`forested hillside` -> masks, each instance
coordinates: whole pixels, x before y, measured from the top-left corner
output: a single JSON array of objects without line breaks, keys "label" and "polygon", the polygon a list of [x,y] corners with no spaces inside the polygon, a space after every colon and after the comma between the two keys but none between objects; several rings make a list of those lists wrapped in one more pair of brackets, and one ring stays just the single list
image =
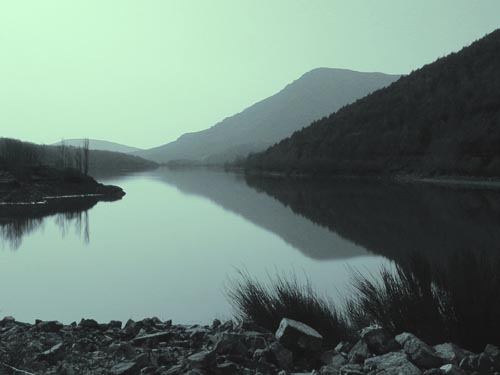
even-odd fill
[{"label": "forested hillside", "polygon": [[247,168],[255,170],[277,171],[288,173],[325,174],[391,174],[402,173],[434,175],[500,176],[500,30],[497,30],[462,50],[440,59],[400,79],[389,87],[377,91],[329,116],[315,122],[260,154],[252,155],[247,162]]}]

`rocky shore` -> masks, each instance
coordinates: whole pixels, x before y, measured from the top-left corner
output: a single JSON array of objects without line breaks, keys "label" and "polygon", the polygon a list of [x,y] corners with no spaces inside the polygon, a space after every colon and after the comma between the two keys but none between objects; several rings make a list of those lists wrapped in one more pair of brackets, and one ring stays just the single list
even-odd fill
[{"label": "rocky shore", "polygon": [[67,199],[92,198],[100,200],[114,200],[122,198],[125,194],[123,190],[116,186],[104,185],[98,182],[90,176],[85,175],[74,169],[65,169],[61,170],[44,166],[30,166],[32,167],[4,168],[0,168],[0,206],[4,209],[8,209],[9,206],[16,206],[16,210],[23,206],[33,206],[52,205],[56,200]]},{"label": "rocky shore", "polygon": [[250,322],[235,323],[231,321],[222,323],[216,319],[210,326],[191,325],[177,325],[155,318],[126,322],[112,321],[103,325],[91,319],[83,319],[77,324],[64,325],[56,321],[37,321],[33,324],[17,322],[14,318],[6,317],[0,321],[0,374],[35,374],[45,375],[100,374],[123,375],[148,374],[169,375],[186,374],[193,375],[268,374],[377,375],[500,374],[500,349],[492,345],[487,345],[482,353],[471,353],[449,342],[431,347],[410,333],[404,333],[393,337],[380,327],[374,326],[363,329],[353,343],[341,342],[334,348],[325,347],[323,337],[308,325],[285,318],[276,332],[269,332]]}]

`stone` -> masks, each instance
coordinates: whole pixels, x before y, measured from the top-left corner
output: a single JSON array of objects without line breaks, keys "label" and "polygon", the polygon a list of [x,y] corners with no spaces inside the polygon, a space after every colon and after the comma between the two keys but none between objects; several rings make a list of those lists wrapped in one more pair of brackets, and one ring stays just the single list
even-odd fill
[{"label": "stone", "polygon": [[346,359],[345,355],[336,353],[334,350],[330,350],[323,353],[320,357],[320,361],[325,365],[335,368],[339,369],[339,368],[347,363],[347,359]]},{"label": "stone", "polygon": [[467,375],[466,372],[457,366],[453,364],[447,364],[440,367],[440,369],[442,374],[453,375]]},{"label": "stone", "polygon": [[117,320],[112,320],[108,323],[108,327],[111,329],[121,329],[122,325],[122,322]]},{"label": "stone", "polygon": [[421,375],[421,370],[410,361],[407,355],[401,352],[393,352],[369,358],[364,361],[364,370],[370,373],[374,373],[378,375],[396,375],[400,374],[411,375]]},{"label": "stone", "polygon": [[215,373],[218,375],[229,375],[238,374],[239,372],[239,366],[232,362],[224,362],[222,363],[217,365],[215,369]]},{"label": "stone", "polygon": [[389,332],[380,326],[376,325],[372,325],[361,330],[360,336],[367,344],[370,351],[375,354],[378,355],[384,354],[392,351],[396,351],[400,349],[400,345],[396,341],[389,333]]},{"label": "stone", "polygon": [[111,368],[110,373],[113,375],[135,375],[140,373],[140,369],[139,365],[135,362],[131,361],[127,362],[122,362],[115,365]]},{"label": "stone", "polygon": [[275,334],[276,339],[284,346],[293,351],[317,352],[321,350],[323,338],[315,329],[301,322],[285,318],[282,319],[278,329]]},{"label": "stone", "polygon": [[40,321],[36,326],[37,329],[43,332],[51,332],[53,333],[58,332],[63,328],[63,324],[58,321]]},{"label": "stone", "polygon": [[494,369],[497,371],[500,371],[500,349],[496,346],[489,344],[485,347],[484,352],[484,354],[488,356],[492,360]]},{"label": "stone", "polygon": [[458,366],[463,358],[467,355],[465,351],[456,345],[452,343],[443,343],[445,344],[440,344],[433,347],[436,354],[442,359],[444,363],[457,365]]},{"label": "stone", "polygon": [[221,322],[219,319],[214,319],[212,323],[212,329],[216,329],[220,327],[222,323]]},{"label": "stone", "polygon": [[368,347],[367,343],[363,340],[359,340],[352,348],[349,352],[348,355],[348,362],[352,364],[360,364],[364,362],[371,354]]},{"label": "stone", "polygon": [[63,343],[58,343],[47,350],[43,352],[38,355],[38,360],[46,361],[50,363],[55,363],[60,360],[64,358],[64,352]]},{"label": "stone", "polygon": [[158,333],[139,335],[141,336],[136,337],[132,340],[133,344],[139,346],[146,344],[149,346],[152,346],[160,342],[168,341],[172,335],[170,332],[156,332]]},{"label": "stone", "polygon": [[421,368],[427,369],[440,367],[443,363],[443,361],[436,353],[433,348],[425,343],[414,335],[410,333],[402,333],[395,338],[398,343],[400,344],[404,351],[409,357],[412,362],[416,365]]},{"label": "stone", "polygon": [[484,353],[479,354],[475,354],[467,356],[463,358],[459,365],[460,368],[467,371],[476,371],[480,373],[492,373],[494,370],[494,365],[493,361],[489,356]]},{"label": "stone", "polygon": [[92,319],[81,319],[80,324],[79,322],[79,327],[86,329],[100,329],[100,325],[99,324],[96,320]]},{"label": "stone", "polygon": [[214,349],[217,354],[224,355],[232,355],[247,356],[248,352],[248,349],[243,342],[243,336],[239,334],[233,333],[225,332],[218,335],[216,343]]},{"label": "stone", "polygon": [[353,346],[350,342],[346,341],[341,341],[336,345],[334,350],[338,353],[347,353],[351,350]]},{"label": "stone", "polygon": [[216,355],[215,357],[215,352],[213,351],[204,350],[204,351],[199,352],[192,355],[187,358],[188,363],[194,368],[201,368],[201,369],[210,367],[215,361]]},{"label": "stone", "polygon": [[278,342],[273,342],[269,347],[269,351],[271,354],[273,362],[281,368],[286,369],[290,368],[293,364],[293,353]]},{"label": "stone", "polygon": [[365,373],[362,366],[358,364],[349,364],[342,366],[338,372],[339,375],[364,375]]}]

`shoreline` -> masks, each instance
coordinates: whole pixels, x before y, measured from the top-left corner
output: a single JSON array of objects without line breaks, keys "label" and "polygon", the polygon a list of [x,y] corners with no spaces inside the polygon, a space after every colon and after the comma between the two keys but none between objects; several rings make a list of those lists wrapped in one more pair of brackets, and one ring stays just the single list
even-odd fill
[{"label": "shoreline", "polygon": [[229,375],[233,374],[256,375],[279,375],[296,374],[327,375],[350,374],[354,375],[373,374],[472,374],[479,369],[493,372],[500,370],[500,349],[488,344],[482,353],[472,353],[448,342],[431,347],[409,332],[393,336],[379,326],[366,327],[350,342],[340,342],[334,346],[325,345],[322,335],[303,323],[284,318],[276,330],[271,332],[247,321],[237,323],[231,320],[224,322],[215,319],[211,325],[196,325],[173,324],[171,320],[163,321],[157,318],[148,318],[137,321],[99,323],[91,318],[65,325],[57,321],[37,321],[33,324],[18,322],[13,317],[4,317],[0,322],[0,374],[5,368],[14,373],[45,375],[139,375],[144,374],[167,375]]}]

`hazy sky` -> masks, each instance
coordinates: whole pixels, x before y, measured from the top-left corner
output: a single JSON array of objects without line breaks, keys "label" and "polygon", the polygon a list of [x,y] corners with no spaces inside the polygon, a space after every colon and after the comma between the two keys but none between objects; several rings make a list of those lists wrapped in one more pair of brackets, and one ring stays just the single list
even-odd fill
[{"label": "hazy sky", "polygon": [[203,129],[274,93],[307,71],[317,67],[337,67],[363,71],[378,71],[390,73],[407,73],[467,44],[500,26],[500,0],[338,0],[177,0],[1,0],[0,5],[0,135],[47,143],[65,138],[86,137],[111,140],[141,147],[155,146],[173,140],[183,133]]}]

